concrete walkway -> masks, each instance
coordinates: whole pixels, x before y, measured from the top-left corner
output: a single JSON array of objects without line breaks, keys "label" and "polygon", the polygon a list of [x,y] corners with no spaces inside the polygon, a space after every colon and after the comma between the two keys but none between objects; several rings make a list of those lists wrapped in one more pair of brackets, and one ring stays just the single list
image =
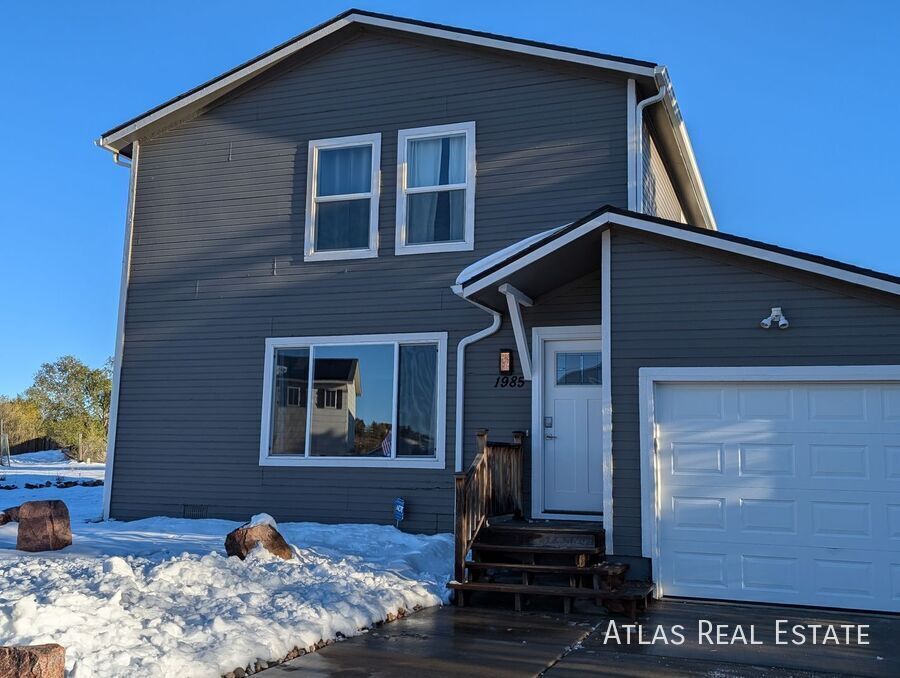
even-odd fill
[{"label": "concrete walkway", "polygon": [[446,607],[428,609],[353,638],[325,647],[318,651],[266,671],[266,676],[276,678],[280,675],[370,677],[386,676],[440,678],[447,676],[514,678],[538,675],[559,659],[569,648],[589,635],[597,621],[554,614],[505,612],[488,609]]},{"label": "concrete walkway", "polygon": [[[827,675],[900,676],[900,616],[858,614],[797,608],[666,600],[655,603],[638,621],[642,628],[644,644],[633,636],[630,643],[625,638],[627,619],[616,617],[619,643],[609,631],[610,617],[593,608],[568,616],[553,612],[515,612],[495,609],[446,607],[429,609],[267,671],[265,675],[344,676],[353,677],[410,676],[433,678],[452,676],[583,678],[590,676],[683,676],[746,677],[791,676],[802,678]],[[868,624],[869,645],[775,645],[776,619],[788,619],[790,624]],[[759,645],[712,645],[699,639],[700,620],[729,625],[729,637],[739,623],[747,634],[753,624]],[[663,629],[671,642],[647,644],[658,626]],[[681,625],[684,643],[674,644],[673,625]]]}]

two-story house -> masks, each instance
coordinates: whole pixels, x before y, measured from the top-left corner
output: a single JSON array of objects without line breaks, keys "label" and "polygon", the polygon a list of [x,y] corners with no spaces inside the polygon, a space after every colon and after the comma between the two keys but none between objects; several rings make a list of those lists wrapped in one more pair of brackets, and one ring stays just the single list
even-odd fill
[{"label": "two-story house", "polygon": [[900,611],[900,278],[718,232],[667,71],[653,63],[361,11],[351,10],[103,134],[97,142],[131,168],[105,503],[106,515],[125,520],[155,515],[241,519],[264,510],[283,520],[391,523],[395,498],[405,499],[405,529],[430,532],[454,530],[456,474],[471,469],[478,429],[506,441],[515,429],[526,433],[521,474],[522,506],[528,518],[602,524],[605,551],[658,583],[656,593]]}]

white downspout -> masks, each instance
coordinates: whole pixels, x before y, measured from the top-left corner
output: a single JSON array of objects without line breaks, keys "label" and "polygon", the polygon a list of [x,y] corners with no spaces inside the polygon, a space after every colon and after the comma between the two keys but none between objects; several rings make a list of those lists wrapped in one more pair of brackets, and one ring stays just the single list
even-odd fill
[{"label": "white downspout", "polygon": [[636,107],[635,124],[635,135],[634,146],[636,154],[635,163],[636,177],[635,200],[636,212],[644,214],[644,174],[643,151],[643,111],[647,107],[663,100],[669,91],[668,83],[659,87],[658,93],[650,97],[639,102]]},{"label": "white downspout", "polygon": [[465,367],[465,350],[470,345],[496,333],[500,329],[502,317],[500,313],[461,295],[461,289],[455,285],[452,290],[463,299],[492,315],[492,321],[489,326],[471,335],[465,337],[457,344],[456,371],[455,443],[455,473],[463,472],[463,442]]}]

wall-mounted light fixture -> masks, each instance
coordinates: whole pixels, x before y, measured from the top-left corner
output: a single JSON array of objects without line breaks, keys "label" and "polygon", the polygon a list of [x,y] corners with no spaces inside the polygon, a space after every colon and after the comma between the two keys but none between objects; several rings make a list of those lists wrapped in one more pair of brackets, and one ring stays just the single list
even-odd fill
[{"label": "wall-mounted light fixture", "polygon": [[776,323],[778,328],[783,330],[789,328],[789,321],[784,315],[781,307],[772,307],[771,312],[769,316],[760,321],[760,326],[764,329],[769,329],[773,323]]},{"label": "wall-mounted light fixture", "polygon": [[507,375],[512,373],[513,369],[513,354],[512,350],[506,349],[501,349],[499,353],[499,373],[502,375]]}]

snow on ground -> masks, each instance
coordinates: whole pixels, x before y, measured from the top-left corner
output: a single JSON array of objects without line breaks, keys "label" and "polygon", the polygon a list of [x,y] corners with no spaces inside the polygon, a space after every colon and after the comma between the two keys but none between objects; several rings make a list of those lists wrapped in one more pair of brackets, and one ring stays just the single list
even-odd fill
[{"label": "snow on ground", "polygon": [[410,535],[388,526],[279,523],[277,528],[294,549],[295,559],[286,562],[259,548],[244,561],[224,556],[224,536],[240,523],[218,520],[190,520],[159,517],[130,522],[92,522],[101,512],[103,487],[24,490],[24,483],[103,477],[103,465],[73,463],[57,452],[13,456],[13,469],[0,467],[1,485],[17,484],[18,490],[0,490],[0,509],[30,500],[58,498],[66,501],[72,518],[73,546],[58,552],[31,555],[14,550],[16,523],[0,526],[0,645],[57,642],[66,647],[67,667],[70,676],[216,676],[258,660],[279,660],[295,647],[307,648],[321,639],[352,635],[397,611],[447,602],[446,584],[452,573],[452,537]]}]

